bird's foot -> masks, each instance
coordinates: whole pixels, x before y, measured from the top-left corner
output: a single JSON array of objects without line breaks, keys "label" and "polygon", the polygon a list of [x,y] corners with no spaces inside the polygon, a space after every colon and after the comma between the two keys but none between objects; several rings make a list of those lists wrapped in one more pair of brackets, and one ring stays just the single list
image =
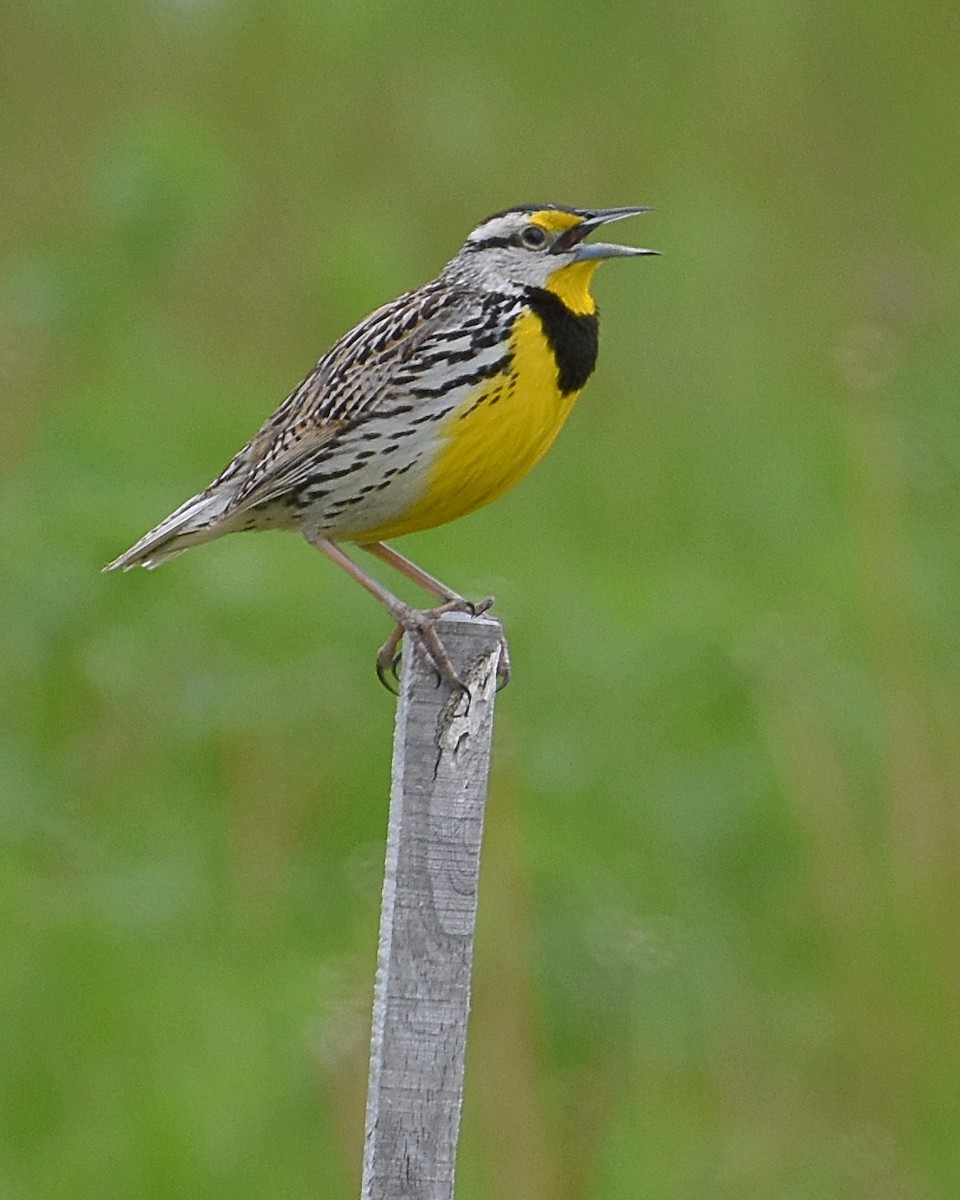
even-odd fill
[{"label": "bird's foot", "polygon": [[[436,673],[439,681],[444,679],[463,693],[468,693],[467,687],[458,676],[436,630],[436,622],[444,615],[451,612],[460,612],[475,617],[487,612],[494,602],[493,596],[474,603],[459,596],[431,609],[417,609],[399,602],[389,609],[397,622],[396,627],[377,655],[376,670],[381,683],[394,694],[398,694],[399,668],[401,657],[400,647],[404,639]],[[498,691],[509,681],[510,673],[509,653],[505,637],[501,637],[501,652],[498,670]]]}]

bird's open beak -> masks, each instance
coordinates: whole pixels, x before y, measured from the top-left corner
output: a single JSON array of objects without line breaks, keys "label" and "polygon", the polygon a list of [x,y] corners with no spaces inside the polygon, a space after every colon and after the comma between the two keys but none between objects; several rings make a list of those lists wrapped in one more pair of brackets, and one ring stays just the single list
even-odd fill
[{"label": "bird's open beak", "polygon": [[583,241],[587,236],[602,225],[615,221],[642,214],[654,210],[646,206],[634,206],[596,210],[585,214],[585,219],[577,226],[561,235],[553,247],[554,252],[576,250],[576,261],[599,260],[621,256],[656,255],[660,253],[656,250],[609,243],[595,243],[587,244]]}]

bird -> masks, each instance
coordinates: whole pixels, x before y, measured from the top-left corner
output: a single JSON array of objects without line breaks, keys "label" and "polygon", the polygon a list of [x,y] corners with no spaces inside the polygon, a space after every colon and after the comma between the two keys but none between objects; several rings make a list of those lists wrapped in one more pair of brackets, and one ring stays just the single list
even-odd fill
[{"label": "bird", "polygon": [[[438,675],[463,689],[435,628],[447,611],[478,615],[494,604],[491,597],[472,603],[387,544],[390,539],[450,522],[496,500],[526,476],[551,446],[596,365],[600,317],[591,290],[595,269],[608,258],[656,255],[657,250],[585,240],[607,224],[652,211],[647,205],[586,210],[557,204],[524,204],[500,211],[480,222],[435,279],[378,308],[336,342],[219,475],[103,569],[155,568],[188,548],[234,532],[271,529],[294,530],[365,588],[388,612],[396,626],[376,657],[377,674],[386,687],[396,677],[403,643],[412,648]],[[354,544],[407,577],[438,603],[419,609],[401,601],[342,548]],[[506,640],[501,643],[500,685],[511,676]]]}]

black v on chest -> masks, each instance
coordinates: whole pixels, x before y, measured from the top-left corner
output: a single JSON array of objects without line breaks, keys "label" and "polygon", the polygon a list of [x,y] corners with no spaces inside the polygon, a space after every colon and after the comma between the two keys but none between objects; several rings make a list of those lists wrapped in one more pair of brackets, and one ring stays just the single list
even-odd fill
[{"label": "black v on chest", "polygon": [[528,305],[539,318],[547,341],[556,360],[558,371],[558,386],[561,394],[566,395],[582,389],[595,367],[598,349],[598,313],[578,314],[566,306],[555,293],[543,288],[529,288],[526,294]]}]

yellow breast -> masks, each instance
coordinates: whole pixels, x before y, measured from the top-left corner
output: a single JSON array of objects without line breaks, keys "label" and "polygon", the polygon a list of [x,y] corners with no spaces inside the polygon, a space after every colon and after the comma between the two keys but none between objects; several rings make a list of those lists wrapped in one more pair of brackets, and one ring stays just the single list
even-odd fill
[{"label": "yellow breast", "polygon": [[[531,308],[516,319],[510,334],[511,361],[507,371],[477,387],[454,409],[437,432],[436,453],[428,468],[423,493],[405,513],[377,528],[365,531],[354,540],[382,540],[444,524],[488,504],[515,486],[543,457],[566,422],[593,362],[574,388],[561,389],[557,346],[551,346],[546,330],[549,324]],[[589,289],[597,263],[589,261],[560,269],[550,280],[543,295],[551,297],[569,317],[596,319],[596,306]],[[594,329],[593,355],[596,348]]]},{"label": "yellow breast", "polygon": [[468,395],[444,422],[438,433],[437,451],[423,495],[410,510],[395,521],[364,534],[364,540],[382,540],[446,523],[488,504],[517,484],[547,452],[566,420],[579,393],[561,394],[557,383],[557,362],[546,340],[540,320],[530,311],[517,318],[511,334],[512,360],[507,372],[487,381]]}]

